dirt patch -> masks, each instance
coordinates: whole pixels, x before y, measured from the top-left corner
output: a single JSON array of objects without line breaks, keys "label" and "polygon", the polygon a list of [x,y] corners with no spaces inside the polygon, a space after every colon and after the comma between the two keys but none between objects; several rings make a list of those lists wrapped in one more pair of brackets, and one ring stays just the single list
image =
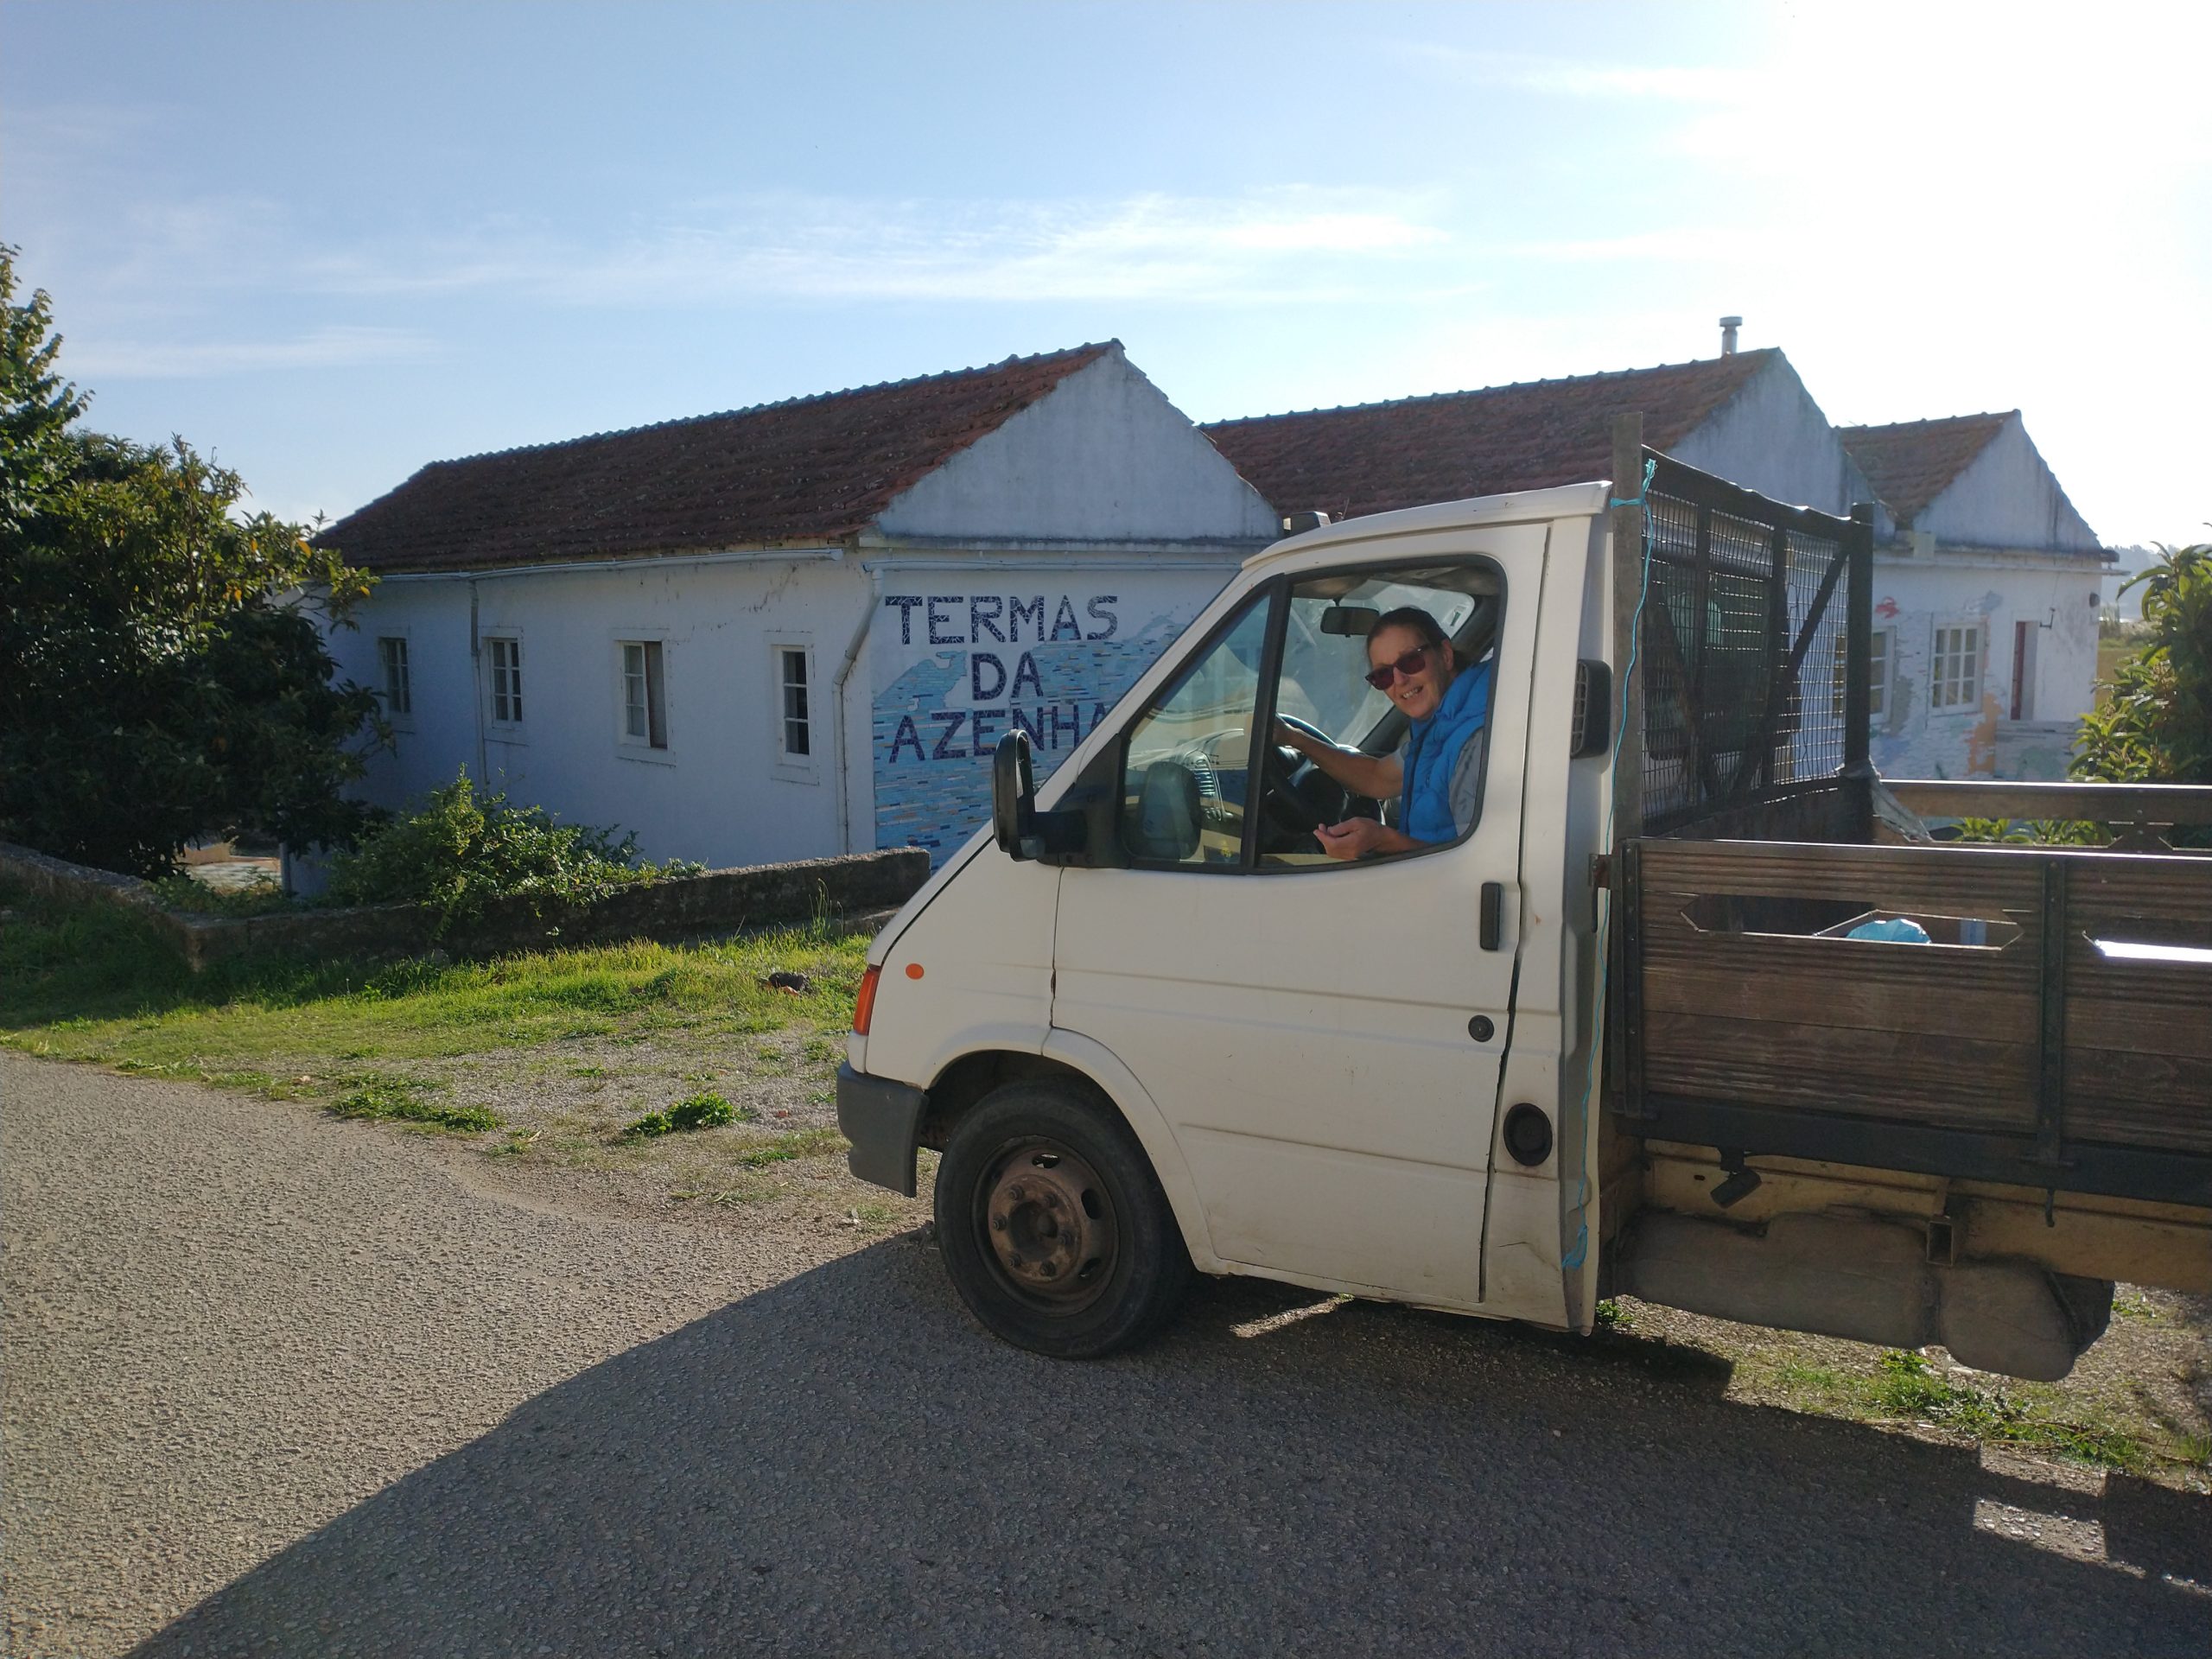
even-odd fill
[{"label": "dirt patch", "polygon": [[[837,1132],[833,1079],[843,1045],[820,1033],[796,1027],[771,1032],[666,1031],[643,1037],[593,1039],[408,1064],[405,1075],[455,1105],[486,1108],[500,1120],[497,1129],[442,1137],[458,1176],[473,1188],[563,1213],[665,1218],[680,1211],[709,1226],[828,1228],[869,1234],[926,1220],[927,1200],[910,1201],[854,1179],[845,1167],[846,1144]],[[728,1102],[735,1121],[718,1127],[651,1135],[629,1132],[640,1119],[704,1094]]]}]

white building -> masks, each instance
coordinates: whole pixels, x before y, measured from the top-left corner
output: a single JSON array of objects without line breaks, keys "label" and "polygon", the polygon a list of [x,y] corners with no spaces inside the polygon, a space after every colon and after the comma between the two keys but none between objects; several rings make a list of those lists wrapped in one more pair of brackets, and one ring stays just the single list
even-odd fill
[{"label": "white building", "polygon": [[2082,717],[2093,705],[2102,582],[2109,556],[2071,504],[2013,411],[1841,429],[1842,442],[1873,486],[1881,504],[1875,564],[1872,761],[1884,774],[1896,777],[2064,779]]},{"label": "white building", "polygon": [[2026,436],[2018,412],[1883,427],[1833,428],[1781,351],[1766,348],[1683,364],[1215,423],[1205,433],[1281,512],[1320,509],[1338,518],[1479,494],[1538,488],[1609,474],[1612,416],[1640,410],[1650,448],[1779,499],[1841,514],[1860,501],[1877,505],[1872,760],[1891,777],[2063,778],[2078,718],[2091,708],[2101,550]]},{"label": "white building", "polygon": [[341,675],[382,690],[397,747],[373,761],[364,793],[394,808],[462,771],[575,822],[634,830],[645,855],[734,865],[915,843],[946,855],[988,816],[988,757],[999,734],[1017,725],[1028,732],[1047,772],[1249,555],[1279,533],[1274,512],[1110,341],[963,372],[432,465],[327,531],[323,539],[380,579],[353,630],[332,639]]}]

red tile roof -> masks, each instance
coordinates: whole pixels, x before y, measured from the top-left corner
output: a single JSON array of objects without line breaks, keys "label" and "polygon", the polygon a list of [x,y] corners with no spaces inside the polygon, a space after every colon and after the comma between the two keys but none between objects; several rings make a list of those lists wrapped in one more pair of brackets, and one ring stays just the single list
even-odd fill
[{"label": "red tile roof", "polygon": [[1051,391],[1066,378],[1120,346],[1111,340],[998,364],[428,465],[402,485],[329,527],[319,539],[369,570],[469,569],[836,540],[868,526],[901,493]]},{"label": "red tile roof", "polygon": [[1917,516],[1959,476],[2019,411],[2015,410],[1894,423],[1838,428],[1839,438],[1891,512],[1900,532],[1910,530]]},{"label": "red tile roof", "polygon": [[1227,421],[1202,428],[1240,473],[1281,512],[1320,509],[1338,519],[1409,506],[1605,478],[1611,471],[1611,423],[1618,412],[1642,411],[1648,446],[1662,451],[1676,447],[1781,353],[1770,348],[1670,365],[1515,385],[1365,405]]}]

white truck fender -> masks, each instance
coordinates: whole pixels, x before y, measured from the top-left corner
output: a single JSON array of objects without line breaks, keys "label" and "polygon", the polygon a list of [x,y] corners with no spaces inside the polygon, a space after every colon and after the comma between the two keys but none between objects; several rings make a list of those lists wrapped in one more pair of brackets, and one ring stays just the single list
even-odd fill
[{"label": "white truck fender", "polygon": [[1221,1274],[1230,1269],[1212,1250],[1204,1207],[1178,1144],[1163,1114],[1131,1071],[1109,1050],[1091,1038],[1056,1027],[1048,1033],[1040,1054],[1065,1065],[1090,1078],[1111,1099],[1139,1140],[1176,1217],[1194,1266],[1201,1273]]}]

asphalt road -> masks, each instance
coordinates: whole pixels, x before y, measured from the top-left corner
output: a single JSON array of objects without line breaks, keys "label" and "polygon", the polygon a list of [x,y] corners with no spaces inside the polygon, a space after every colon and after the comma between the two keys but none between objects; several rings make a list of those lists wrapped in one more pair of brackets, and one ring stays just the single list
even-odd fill
[{"label": "asphalt road", "polygon": [[5,1214],[4,1587],[10,1654],[264,1655],[1721,1653],[2188,1653],[2211,1649],[2212,1503],[2125,1478],[2051,1477],[1863,1427],[1728,1402],[1717,1362],[1664,1370],[1591,1344],[1235,1282],[1205,1287],[1165,1340],[1141,1355],[1082,1367],[1037,1360],[983,1338],[962,1316],[927,1243],[910,1234],[823,1261],[821,1243],[570,1214],[486,1192],[435,1145],[285,1108],[0,1056]]}]

